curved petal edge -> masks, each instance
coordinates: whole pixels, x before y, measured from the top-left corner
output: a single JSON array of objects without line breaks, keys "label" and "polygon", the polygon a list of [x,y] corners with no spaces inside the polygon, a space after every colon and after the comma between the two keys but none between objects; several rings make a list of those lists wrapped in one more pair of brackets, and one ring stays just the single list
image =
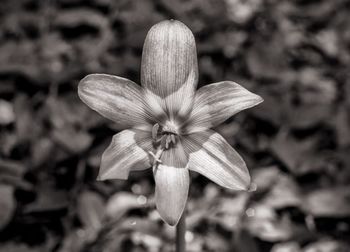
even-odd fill
[{"label": "curved petal edge", "polygon": [[216,126],[222,123],[230,117],[243,110],[257,105],[263,101],[263,98],[249,91],[237,83],[229,81],[224,81],[204,86],[197,91],[192,111],[188,120],[184,124],[186,129],[186,133],[191,133],[211,128]]},{"label": "curved petal edge", "polygon": [[149,128],[150,123],[153,119],[152,115],[144,101],[143,96],[142,88],[135,83],[127,79],[116,76],[105,74],[90,74],[81,80],[78,86],[78,94],[81,100],[91,108],[103,116],[114,121],[119,129],[124,129],[133,127],[140,128]]},{"label": "curved petal edge", "polygon": [[208,131],[199,132],[188,135],[184,140],[183,144],[185,151],[189,153],[189,159],[188,168],[205,176],[217,184],[226,188],[238,190],[248,190],[249,188],[251,179],[248,170],[244,161],[241,157],[226,141],[221,135],[211,130],[206,130]]},{"label": "curved petal edge", "polygon": [[97,180],[118,179],[127,179],[130,171],[143,170],[151,167],[149,151],[153,151],[153,147],[151,138],[150,133],[145,131],[134,129],[125,130],[115,135],[114,136],[111,143],[102,155],[101,164]]}]

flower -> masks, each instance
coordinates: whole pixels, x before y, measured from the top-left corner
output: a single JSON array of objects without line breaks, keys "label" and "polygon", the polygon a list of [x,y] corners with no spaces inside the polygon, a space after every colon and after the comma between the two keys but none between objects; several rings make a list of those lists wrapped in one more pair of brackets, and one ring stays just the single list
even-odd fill
[{"label": "flower", "polygon": [[167,20],[154,25],[147,34],[143,48],[141,68],[141,86],[125,78],[104,74],[92,74],[87,76],[79,82],[78,91],[79,97],[90,107],[105,117],[114,121],[121,132],[113,136],[112,142],[102,155],[98,180],[115,179],[127,179],[130,171],[142,170],[152,167],[155,181],[155,196],[157,208],[162,218],[170,225],[175,225],[181,216],[186,204],[190,181],[189,170],[200,173],[219,185],[227,188],[239,190],[246,190],[250,184],[250,176],[244,161],[236,151],[227,143],[223,137],[211,129],[238,112],[256,105],[263,101],[261,97],[250,92],[238,84],[230,81],[219,82],[205,86],[196,91],[198,79],[198,72],[196,48],[194,37],[192,33],[183,23],[173,20]]}]

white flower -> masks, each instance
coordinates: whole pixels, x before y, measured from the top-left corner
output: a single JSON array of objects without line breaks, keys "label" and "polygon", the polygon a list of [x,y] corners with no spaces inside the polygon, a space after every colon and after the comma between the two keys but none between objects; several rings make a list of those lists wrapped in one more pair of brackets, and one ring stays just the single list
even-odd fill
[{"label": "white flower", "polygon": [[141,170],[152,167],[156,186],[155,193],[157,208],[162,218],[170,225],[175,225],[181,216],[187,201],[190,180],[189,175],[189,169],[200,173],[223,187],[239,190],[246,190],[250,184],[250,176],[244,161],[236,151],[225,141],[223,137],[211,129],[240,111],[258,104],[264,101],[261,97],[250,92],[236,83],[229,81],[225,81],[205,86],[196,91],[198,72],[196,48],[194,37],[191,31],[182,23],[178,21],[171,20],[161,22],[153,26],[146,37],[143,50],[141,70],[141,87],[128,79],[104,74],[94,74],[86,76],[79,84],[78,92],[81,99],[89,106],[107,118],[113,120],[122,131],[114,136],[110,145],[105,151],[102,157],[99,180],[114,179],[127,179],[130,171]]}]

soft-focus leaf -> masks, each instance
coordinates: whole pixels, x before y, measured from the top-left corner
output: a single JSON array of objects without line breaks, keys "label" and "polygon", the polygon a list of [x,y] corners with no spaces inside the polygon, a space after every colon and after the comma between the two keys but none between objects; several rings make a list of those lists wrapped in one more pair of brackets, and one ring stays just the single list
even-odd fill
[{"label": "soft-focus leaf", "polygon": [[234,22],[235,22],[243,24],[247,22],[254,16],[261,6],[262,2],[261,0],[250,0],[246,1],[238,0],[225,0],[226,6],[227,4],[228,17]]},{"label": "soft-focus leaf", "polygon": [[280,243],[276,244],[272,247],[271,252],[300,252],[301,250],[299,244],[296,242],[283,242],[285,243]]},{"label": "soft-focus leaf", "polygon": [[205,241],[204,243],[206,248],[210,251],[229,251],[229,242],[222,236],[217,233],[208,233],[210,234],[206,235],[204,239]]},{"label": "soft-focus leaf", "polygon": [[350,249],[349,245],[345,244],[345,243],[334,240],[325,240],[327,239],[318,241],[315,242],[310,244],[304,248],[303,252],[346,252],[350,250]]},{"label": "soft-focus leaf", "polygon": [[96,232],[101,228],[102,224],[102,219],[104,215],[104,203],[100,195],[94,192],[88,191],[84,191],[86,192],[81,193],[78,200],[78,205],[77,207],[78,215],[81,221],[87,229],[90,229]]},{"label": "soft-focus leaf", "polygon": [[60,210],[64,209],[68,207],[68,194],[67,192],[63,190],[59,190],[51,185],[43,183],[39,188],[37,192],[38,192],[37,199],[36,197],[35,201],[25,206],[23,210],[26,213],[33,213]]},{"label": "soft-focus leaf", "polygon": [[251,208],[247,210],[248,217],[247,224],[248,229],[252,234],[261,239],[265,241],[274,242],[281,241],[285,241],[291,238],[293,234],[292,223],[286,218],[279,219],[279,218],[273,209],[267,206],[263,205],[256,205]]},{"label": "soft-focus leaf", "polygon": [[308,160],[314,154],[316,143],[317,145],[317,138],[311,137],[302,141],[298,140],[289,134],[288,132],[282,131],[274,138],[270,146],[273,152],[287,167],[290,171],[296,174],[299,174],[304,172],[302,168],[302,164]]},{"label": "soft-focus leaf", "polygon": [[17,205],[13,195],[14,191],[12,186],[4,185],[0,185],[0,199],[1,197],[0,206],[0,230],[1,230],[6,227],[6,226],[11,220]]},{"label": "soft-focus leaf", "polygon": [[22,243],[20,244],[12,242],[14,243],[7,243],[1,246],[0,248],[0,252],[45,252],[47,248],[38,246],[37,248],[36,246],[34,247],[30,246],[24,243]]},{"label": "soft-focus leaf", "polygon": [[31,186],[32,187],[30,183],[24,180],[23,176],[26,171],[26,168],[22,163],[11,160],[0,159],[0,184],[15,186],[13,187],[27,190],[25,189],[31,189]]},{"label": "soft-focus leaf", "polygon": [[336,132],[337,140],[338,144],[342,147],[345,147],[350,145],[350,136],[349,132],[350,124],[350,115],[349,108],[348,110],[345,106],[339,108],[335,116],[335,119],[330,122],[334,125]]},{"label": "soft-focus leaf", "polygon": [[280,176],[280,172],[276,166],[271,166],[269,167],[264,167],[254,170],[253,174],[252,175],[253,179],[253,183],[257,186],[257,190],[260,192],[268,191],[271,187],[271,185],[274,185],[278,180]]},{"label": "soft-focus leaf", "polygon": [[246,205],[249,199],[247,193],[243,193],[233,197],[221,197],[219,201],[215,203],[209,211],[205,215],[211,222],[219,224],[227,230],[238,230],[240,226],[243,214],[246,208]]},{"label": "soft-focus leaf", "polygon": [[82,131],[78,132],[71,128],[66,127],[60,130],[58,129],[52,132],[52,137],[55,142],[61,147],[65,150],[69,151],[70,153],[74,153],[78,154],[84,151],[88,148],[89,148],[93,140],[91,135],[86,132]]},{"label": "soft-focus leaf", "polygon": [[138,208],[142,208],[148,205],[147,198],[139,196],[138,195],[126,192],[120,192],[113,195],[111,196],[106,205],[106,216],[114,220],[118,220],[123,217],[124,214],[128,211],[132,209]]},{"label": "soft-focus leaf", "polygon": [[302,205],[302,197],[300,193],[298,185],[294,181],[290,176],[281,173],[276,179],[272,185],[269,192],[264,199],[263,203],[275,209],[278,209],[290,207],[298,207]]},{"label": "soft-focus leaf", "polygon": [[11,123],[15,120],[15,116],[13,106],[11,103],[0,99],[0,125],[6,125]]},{"label": "soft-focus leaf", "polygon": [[309,193],[305,195],[303,207],[308,213],[316,217],[332,217],[336,218],[349,217],[350,215],[350,189],[347,185],[343,187],[327,188],[317,190]]},{"label": "soft-focus leaf", "polygon": [[[247,54],[247,62],[249,69],[253,75],[259,78],[276,79],[282,79],[284,75],[286,68],[286,60],[283,55],[283,47],[276,46],[281,42],[282,37],[277,37],[278,35],[270,40],[266,40],[262,38],[256,41],[256,44],[251,47]],[[253,1],[247,1],[250,2],[255,2]],[[234,0],[232,1],[238,1]]]}]

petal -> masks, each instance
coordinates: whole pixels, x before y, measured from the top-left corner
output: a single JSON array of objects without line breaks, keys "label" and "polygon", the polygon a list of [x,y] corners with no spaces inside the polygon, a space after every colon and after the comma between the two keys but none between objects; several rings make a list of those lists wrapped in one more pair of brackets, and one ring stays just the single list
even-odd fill
[{"label": "petal", "polygon": [[160,98],[161,105],[172,119],[176,116],[183,117],[187,117],[191,110],[196,87],[198,79],[198,72],[196,48],[194,37],[191,31],[182,22],[171,20],[167,20],[159,23],[153,26],[148,33],[144,43],[141,68],[141,84],[148,90],[156,95]]},{"label": "petal", "polygon": [[208,85],[201,88],[197,91],[192,111],[189,120],[185,123],[186,133],[192,133],[214,127],[220,124],[235,114],[245,109],[255,106],[263,101],[261,97],[251,92],[234,82],[229,81],[225,81]]},{"label": "petal", "polygon": [[130,171],[139,170],[143,170],[151,167],[149,152],[153,150],[152,140],[150,132],[134,129],[125,130],[113,136],[112,142],[102,155],[100,171],[99,170],[98,180],[115,179],[127,179]]},{"label": "petal", "polygon": [[226,141],[221,135],[211,130],[194,133],[189,135],[183,139],[183,145],[186,152],[189,153],[189,163],[188,165],[189,169],[197,172],[205,176],[214,182],[224,187],[239,190],[248,190],[250,183],[250,176],[245,163],[241,157]]},{"label": "petal", "polygon": [[124,129],[132,127],[143,129],[148,129],[154,119],[147,105],[144,101],[141,87],[127,79],[111,75],[103,74],[90,74],[80,81],[78,88],[78,93],[81,100],[91,108],[105,117],[114,121],[119,129]]},{"label": "petal", "polygon": [[154,169],[154,175],[156,187],[155,191],[156,205],[160,215],[163,219],[166,222],[170,225],[176,225],[180,218],[185,208],[188,196],[189,184],[189,172],[186,166],[187,160],[181,143],[178,143],[175,148],[164,151],[162,158],[162,163],[158,165]]}]

